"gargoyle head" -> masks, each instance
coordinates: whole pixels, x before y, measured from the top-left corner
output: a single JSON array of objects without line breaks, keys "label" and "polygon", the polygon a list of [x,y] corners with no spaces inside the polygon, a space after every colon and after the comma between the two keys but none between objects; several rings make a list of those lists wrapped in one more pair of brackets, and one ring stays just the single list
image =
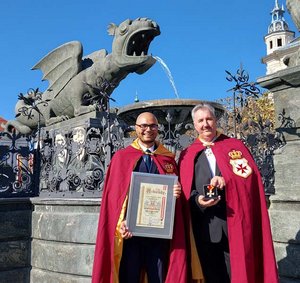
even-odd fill
[{"label": "gargoyle head", "polygon": [[135,72],[139,74],[143,74],[145,72],[156,62],[154,58],[148,54],[149,45],[154,38],[160,34],[160,30],[158,24],[150,19],[144,18],[139,18],[133,21],[128,19],[123,22],[118,26],[114,24],[110,24],[108,27],[108,33],[114,37],[112,48],[112,58],[115,63],[121,68],[126,68],[130,72]]}]

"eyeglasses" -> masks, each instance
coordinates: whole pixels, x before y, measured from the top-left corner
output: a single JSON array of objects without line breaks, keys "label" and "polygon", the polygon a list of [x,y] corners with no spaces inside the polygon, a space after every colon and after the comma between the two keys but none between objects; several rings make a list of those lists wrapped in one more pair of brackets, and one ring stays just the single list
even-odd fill
[{"label": "eyeglasses", "polygon": [[150,130],[156,130],[158,129],[158,125],[156,124],[141,124],[139,125],[137,124],[135,125],[141,128],[141,130],[146,130],[149,126]]}]

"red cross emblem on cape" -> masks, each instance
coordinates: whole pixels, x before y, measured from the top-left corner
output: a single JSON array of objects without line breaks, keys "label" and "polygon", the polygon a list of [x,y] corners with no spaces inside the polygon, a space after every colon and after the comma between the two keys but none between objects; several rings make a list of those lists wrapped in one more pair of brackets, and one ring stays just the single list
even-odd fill
[{"label": "red cross emblem on cape", "polygon": [[233,169],[233,173],[241,177],[246,178],[250,175],[251,175],[252,171],[251,167],[248,165],[248,161],[244,158],[242,158],[242,152],[234,150],[233,150],[228,153],[228,154],[230,157],[230,164],[231,164]]}]

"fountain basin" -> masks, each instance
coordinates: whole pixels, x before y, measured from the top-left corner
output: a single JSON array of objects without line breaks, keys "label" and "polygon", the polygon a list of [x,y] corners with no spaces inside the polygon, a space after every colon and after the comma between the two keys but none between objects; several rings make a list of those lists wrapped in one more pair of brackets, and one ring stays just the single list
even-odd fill
[{"label": "fountain basin", "polygon": [[133,104],[127,105],[119,109],[117,114],[124,122],[130,126],[134,125],[136,120],[137,116],[143,112],[151,112],[157,117],[159,124],[168,124],[166,118],[168,114],[172,116],[171,124],[188,123],[192,123],[191,111],[193,107],[200,103],[208,103],[212,105],[216,110],[216,116],[219,117],[224,113],[224,109],[221,104],[214,102],[206,101],[202,100],[184,99],[161,99],[157,100],[153,100],[138,102]]}]

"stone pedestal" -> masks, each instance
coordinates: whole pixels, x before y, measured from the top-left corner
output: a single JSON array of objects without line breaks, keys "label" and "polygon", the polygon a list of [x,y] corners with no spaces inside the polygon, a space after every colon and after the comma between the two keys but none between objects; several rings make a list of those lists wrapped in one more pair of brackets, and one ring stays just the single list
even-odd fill
[{"label": "stone pedestal", "polygon": [[29,198],[12,198],[10,199],[4,198],[0,200],[0,283],[29,283],[30,265],[31,241],[31,223],[32,207]]},{"label": "stone pedestal", "polygon": [[28,198],[0,199],[0,283],[64,283],[68,282],[77,283],[91,283],[91,278],[96,238],[101,200],[98,198],[85,199],[81,198],[73,199],[51,199],[37,197],[29,199]]},{"label": "stone pedestal", "polygon": [[90,283],[92,271],[95,245],[99,214],[100,199],[55,199],[36,198],[32,199],[33,206],[32,223],[31,266],[30,283],[63,283],[67,282],[80,283]]},{"label": "stone pedestal", "polygon": [[269,210],[274,244],[280,279],[280,283],[293,283],[300,282],[300,66],[295,66],[258,79],[258,83],[263,87],[270,90],[274,94],[276,128],[285,144],[282,148],[278,149],[275,153],[274,159],[275,173],[275,195],[270,197],[271,204]]}]

